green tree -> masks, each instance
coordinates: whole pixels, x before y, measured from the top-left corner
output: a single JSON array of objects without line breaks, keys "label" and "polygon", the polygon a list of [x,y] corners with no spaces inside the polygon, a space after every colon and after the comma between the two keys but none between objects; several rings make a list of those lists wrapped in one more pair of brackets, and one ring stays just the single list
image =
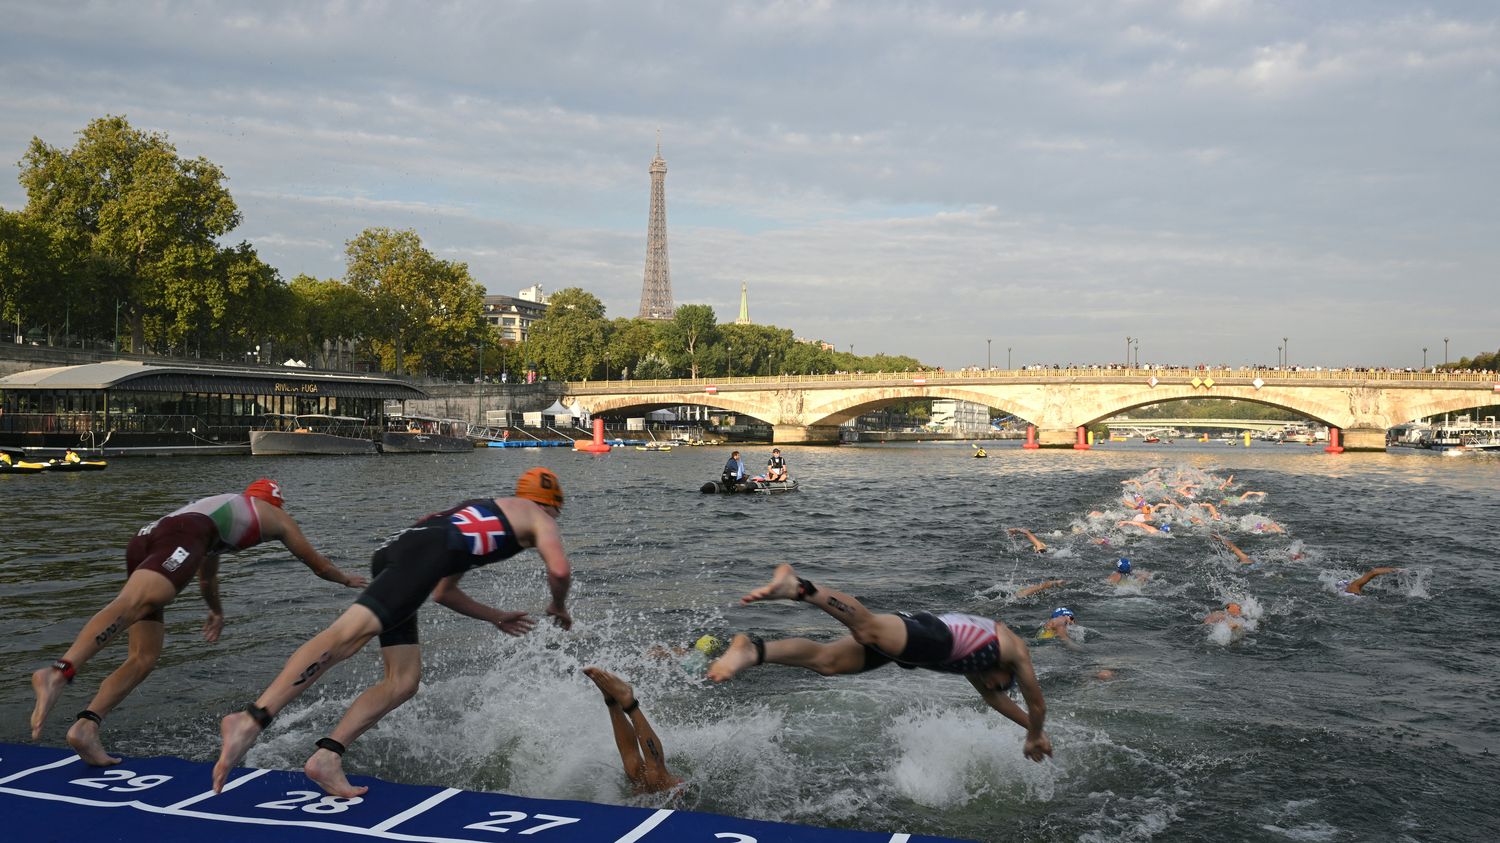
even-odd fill
[{"label": "green tree", "polygon": [[578,380],[602,370],[610,325],[605,316],[605,308],[597,297],[579,288],[568,288],[551,295],[545,315],[531,325],[529,336],[530,353],[540,370],[553,379]]},{"label": "green tree", "polygon": [[718,328],[715,314],[709,305],[679,305],[674,314],[674,318],[663,326],[663,339],[668,353],[675,358],[674,363],[687,369],[690,377],[695,379],[699,377],[700,354],[703,349],[714,344],[718,335]]},{"label": "green tree", "polygon": [[165,135],[134,130],[123,116],[108,116],[91,121],[71,150],[57,149],[34,137],[20,164],[20,181],[28,196],[27,215],[44,225],[81,236],[95,259],[110,267],[101,277],[109,279],[131,331],[131,348],[143,348],[147,340],[170,344],[183,341],[194,325],[217,306],[182,294],[182,288],[200,282],[213,266],[220,248],[215,240],[237,226],[241,218],[220,168],[204,158],[182,159]]},{"label": "green tree", "polygon": [[654,354],[660,355],[663,347],[660,327],[662,323],[644,319],[620,317],[611,322],[606,357],[606,376],[622,377],[625,372],[638,376],[642,361]]},{"label": "green tree", "polygon": [[363,296],[369,317],[366,325],[370,342],[384,365],[401,374],[406,370],[405,357],[409,348],[417,358],[416,368],[433,372],[473,370],[469,354],[483,337],[482,303],[483,289],[471,279],[466,264],[440,260],[426,249],[415,231],[378,228],[369,228],[347,243],[345,280]]}]

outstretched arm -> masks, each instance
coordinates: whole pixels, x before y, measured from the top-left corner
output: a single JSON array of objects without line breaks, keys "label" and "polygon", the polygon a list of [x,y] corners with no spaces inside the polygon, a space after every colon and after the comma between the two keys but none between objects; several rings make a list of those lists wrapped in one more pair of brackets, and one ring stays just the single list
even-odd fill
[{"label": "outstretched arm", "polygon": [[527,632],[536,624],[525,611],[508,611],[498,609],[476,601],[459,588],[458,583],[464,574],[460,573],[440,580],[432,593],[434,602],[465,616],[485,621],[509,635],[518,636]]},{"label": "outstretched arm", "polygon": [[543,515],[535,518],[535,547],[543,559],[547,574],[547,580],[551,601],[546,613],[565,630],[571,628],[572,618],[566,607],[566,601],[571,587],[571,567],[564,548],[560,532],[554,520]]},{"label": "outstretched arm", "polygon": [[1399,571],[1399,568],[1386,566],[1374,568],[1352,581],[1346,586],[1345,591],[1352,594],[1361,594],[1364,587],[1372,580],[1378,576]]},{"label": "outstretched arm", "polygon": [[1030,542],[1037,553],[1044,553],[1048,547],[1030,531],[1023,528],[1011,528],[1006,531],[1011,535],[1021,534]]},{"label": "outstretched arm", "polygon": [[1047,581],[1021,589],[1014,595],[1018,598],[1027,597],[1039,592],[1047,589],[1064,585],[1067,581],[1059,579]]},{"label": "outstretched arm", "polygon": [[201,595],[209,610],[208,617],[203,628],[203,636],[206,641],[215,642],[219,639],[224,625],[223,609],[219,592],[219,579],[218,575],[220,558],[216,553],[205,557],[199,567],[198,573]]}]

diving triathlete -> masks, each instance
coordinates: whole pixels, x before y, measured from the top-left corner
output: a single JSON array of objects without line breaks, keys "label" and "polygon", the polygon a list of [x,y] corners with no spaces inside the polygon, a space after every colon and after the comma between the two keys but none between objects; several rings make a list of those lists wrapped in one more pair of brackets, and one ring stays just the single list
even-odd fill
[{"label": "diving triathlete", "polygon": [[[708,677],[722,683],[746,668],[766,663],[798,666],[827,676],[870,671],[893,662],[908,669],[920,668],[964,675],[990,707],[1027,730],[1023,751],[1027,758],[1038,762],[1053,753],[1050,740],[1044,732],[1045,702],[1025,643],[1001,622],[966,614],[952,613],[939,616],[925,611],[875,615],[851,596],[800,578],[789,564],[777,566],[771,582],[740,598],[743,605],[772,599],[806,602],[829,614],[849,629],[851,634],[827,644],[801,638],[766,641],[757,636],[737,633],[725,654],[709,666]],[[1024,711],[1006,692],[1017,685],[1027,705]]]},{"label": "diving triathlete", "polygon": [[222,750],[213,771],[213,789],[221,791],[229,774],[273,718],[333,666],[359,651],[372,637],[379,636],[384,669],[383,679],[368,688],[353,702],[332,734],[315,742],[318,748],[304,765],[305,774],[332,796],[355,797],[368,789],[350,785],[341,767],[345,747],[417,692],[422,668],[416,614],[430,593],[437,603],[466,616],[486,621],[507,635],[520,636],[536,625],[525,611],[504,611],[482,604],[458,588],[466,571],[520,554],[525,548],[536,548],[545,565],[551,602],[546,611],[564,630],[573,624],[565,605],[571,582],[571,570],[556,521],[564,502],[558,476],[544,468],[532,468],[518,478],[514,497],[468,500],[446,510],[423,517],[413,526],[397,533],[371,556],[374,581],[335,622],[294,652],[272,684],[242,712],[232,713],[221,720]]},{"label": "diving triathlete", "polygon": [[613,733],[626,775],[636,794],[647,794],[668,790],[682,783],[682,779],[673,775],[666,767],[663,748],[659,739],[642,711],[630,685],[618,676],[601,668],[592,666],[582,669],[601,691],[610,716]]},{"label": "diving triathlete", "polygon": [[241,492],[211,496],[191,503],[141,528],[125,549],[127,580],[118,595],[86,624],[66,653],[49,667],[33,672],[31,683],[37,700],[31,717],[32,739],[39,738],[44,721],[65,683],[112,639],[129,628],[129,656],[103,683],[88,706],[78,714],[66,737],[69,744],[90,766],[110,766],[121,760],[106,753],[98,734],[104,717],[122,702],[154,669],[164,643],[164,609],[197,574],[201,593],[210,613],[201,633],[206,641],[217,642],[224,626],[218,574],[220,554],[236,552],[268,540],[277,539],[320,578],[349,587],[364,587],[366,578],[345,573],[310,545],[291,516],[284,512],[280,485],[263,477]]}]

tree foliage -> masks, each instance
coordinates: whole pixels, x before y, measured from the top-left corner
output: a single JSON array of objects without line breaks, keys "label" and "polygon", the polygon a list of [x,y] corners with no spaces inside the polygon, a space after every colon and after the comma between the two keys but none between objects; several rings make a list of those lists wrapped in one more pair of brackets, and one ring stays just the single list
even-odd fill
[{"label": "tree foliage", "polygon": [[678,367],[687,369],[689,378],[699,377],[700,354],[706,347],[714,345],[719,337],[716,317],[711,307],[707,305],[684,304],[677,307],[672,320],[663,326],[663,338],[669,359]]},{"label": "tree foliage", "polygon": [[552,295],[545,315],[531,325],[529,338],[530,354],[541,370],[554,378],[581,380],[595,374],[603,368],[610,325],[606,319],[604,306],[597,297],[579,288],[567,288]]}]

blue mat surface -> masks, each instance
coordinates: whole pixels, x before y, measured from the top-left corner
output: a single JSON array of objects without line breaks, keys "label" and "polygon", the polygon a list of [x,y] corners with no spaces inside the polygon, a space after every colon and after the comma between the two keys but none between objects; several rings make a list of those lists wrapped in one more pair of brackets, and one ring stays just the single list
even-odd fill
[{"label": "blue mat surface", "polygon": [[0,743],[0,838],[17,841],[211,841],[217,843],[367,839],[467,843],[524,840],[537,843],[855,843],[952,843],[945,838],[886,832],[825,829],[691,812],[531,798],[437,787],[397,784],[365,777],[351,777],[352,782],[372,788],[361,798],[328,797],[300,772],[236,769],[222,794],[211,792],[210,765],[170,757],[126,758],[119,767],[86,767],[70,750]]}]

